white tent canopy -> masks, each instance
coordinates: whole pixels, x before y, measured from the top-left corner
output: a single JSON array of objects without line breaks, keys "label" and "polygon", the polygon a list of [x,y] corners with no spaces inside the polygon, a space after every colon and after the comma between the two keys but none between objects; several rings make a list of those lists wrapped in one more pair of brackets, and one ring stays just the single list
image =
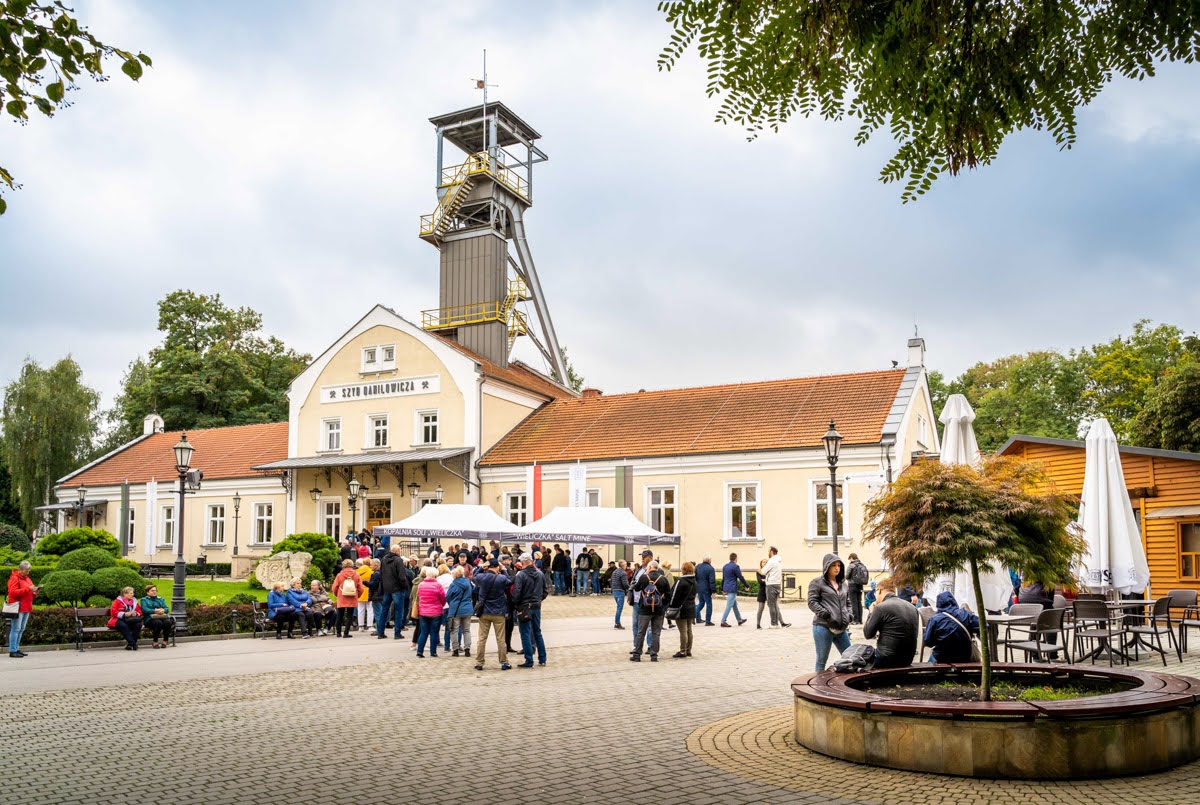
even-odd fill
[{"label": "white tent canopy", "polygon": [[445,539],[469,539],[474,540],[499,539],[506,533],[511,533],[516,528],[486,505],[448,504],[429,504],[408,518],[386,525],[374,527],[372,534],[379,536],[397,536],[426,538],[438,540]]},{"label": "white tent canopy", "polygon": [[1107,420],[1100,418],[1091,423],[1085,442],[1085,475],[1077,524],[1082,528],[1087,547],[1084,563],[1084,580],[1094,592],[1113,588],[1123,595],[1142,591],[1149,585],[1150,577],[1147,560],[1124,479],[1117,439]]},{"label": "white tent canopy", "polygon": [[546,540],[590,544],[653,545],[680,545],[679,535],[664,534],[639,521],[628,508],[576,507],[556,507],[549,514],[516,531],[523,540],[542,541]]}]

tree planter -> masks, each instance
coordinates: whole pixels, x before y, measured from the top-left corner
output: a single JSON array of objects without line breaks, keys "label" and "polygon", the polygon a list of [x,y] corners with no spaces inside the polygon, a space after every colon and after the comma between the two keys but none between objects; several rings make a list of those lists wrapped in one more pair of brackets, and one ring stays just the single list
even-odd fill
[{"label": "tree planter", "polygon": [[795,739],[801,746],[826,755],[854,762],[898,769],[963,776],[1021,779],[1059,779],[1130,775],[1163,770],[1200,758],[1200,680],[1158,673],[1074,666],[1019,664],[994,664],[995,679],[1032,685],[1077,684],[1106,679],[1130,687],[1122,692],[1055,701],[955,702],[896,698],[870,690],[888,685],[949,681],[979,683],[980,665],[926,665],[848,675],[828,672],[800,677],[791,685],[795,696]]}]

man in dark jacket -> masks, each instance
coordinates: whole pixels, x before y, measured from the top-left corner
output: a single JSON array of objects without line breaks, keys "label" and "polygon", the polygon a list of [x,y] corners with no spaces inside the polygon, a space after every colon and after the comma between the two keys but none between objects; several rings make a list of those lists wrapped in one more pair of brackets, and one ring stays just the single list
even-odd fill
[{"label": "man in dark jacket", "polygon": [[895,584],[889,577],[877,582],[876,590],[881,599],[871,611],[863,631],[864,638],[872,639],[877,637],[875,668],[894,668],[911,666],[917,650],[917,639],[920,628],[920,616],[916,609],[896,595]]},{"label": "man in dark jacket", "polygon": [[353,560],[357,558],[357,552],[352,541],[354,535],[349,535],[343,542],[339,552],[340,559],[344,560],[348,559]]},{"label": "man in dark jacket", "polygon": [[545,666],[547,661],[546,649],[540,626],[542,601],[548,596],[544,577],[533,563],[532,554],[524,553],[519,558],[520,569],[513,584],[512,595],[513,606],[521,636],[525,662],[517,666],[527,668],[533,667],[534,649],[536,645],[539,666]]},{"label": "man in dark jacket", "polygon": [[404,567],[405,560],[401,555],[401,546],[395,545],[381,560],[379,589],[381,598],[380,612],[376,620],[377,639],[386,638],[385,630],[389,615],[395,618],[393,639],[401,639],[403,635],[402,630],[408,610],[407,604],[411,583]]},{"label": "man in dark jacket", "polygon": [[507,645],[502,631],[508,615],[508,595],[513,583],[511,579],[499,569],[499,560],[490,557],[487,561],[486,567],[475,575],[474,582],[477,587],[480,609],[475,670],[483,671],[484,667],[487,640],[490,632],[494,632],[498,648],[498,654],[501,670],[509,670],[511,666],[507,660]]},{"label": "man in dark jacket", "polygon": [[729,562],[722,568],[722,590],[726,595],[727,601],[721,622],[721,627],[730,627],[727,621],[730,611],[732,610],[738,625],[743,625],[746,621],[740,614],[737,604],[736,596],[740,585],[747,593],[751,589],[743,574],[737,562],[737,553],[731,553]]},{"label": "man in dark jacket", "polygon": [[635,626],[635,649],[630,657],[631,661],[640,662],[642,653],[642,643],[641,636],[649,634],[650,638],[649,653],[652,662],[657,662],[660,645],[660,637],[671,588],[657,561],[652,561],[647,564],[646,572],[639,577],[633,588],[639,595],[639,616]]},{"label": "man in dark jacket", "polygon": [[556,595],[564,595],[567,591],[567,576],[569,572],[570,565],[569,560],[565,554],[559,546],[555,544],[553,557],[551,561],[551,570],[553,575],[554,587],[554,591]]},{"label": "man in dark jacket", "polygon": [[862,593],[869,580],[869,573],[865,564],[860,561],[857,553],[851,553],[848,558],[849,562],[847,572],[847,585],[851,608],[853,624],[861,624],[863,616]]},{"label": "man in dark jacket", "polygon": [[937,596],[937,612],[928,622],[923,639],[926,646],[931,647],[930,663],[971,663],[972,645],[971,636],[979,633],[979,621],[977,616],[959,607],[952,593],[944,591]]},{"label": "man in dark jacket", "polygon": [[696,568],[696,584],[698,599],[695,617],[696,624],[702,622],[707,626],[715,625],[712,621],[713,597],[716,591],[716,574],[709,555],[705,555],[702,562]]}]

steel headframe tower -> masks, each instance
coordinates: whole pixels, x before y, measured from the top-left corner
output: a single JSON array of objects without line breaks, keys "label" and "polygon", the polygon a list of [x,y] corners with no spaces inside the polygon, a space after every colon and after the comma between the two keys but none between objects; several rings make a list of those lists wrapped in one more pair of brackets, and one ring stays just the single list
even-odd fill
[{"label": "steel headframe tower", "polygon": [[[533,166],[549,158],[534,144],[541,136],[503,103],[486,101],[486,77],[476,85],[485,91],[484,104],[429,119],[436,129],[438,202],[435,211],[421,218],[420,237],[440,249],[440,308],[423,312],[423,329],[436,331],[501,366],[507,366],[517,335],[529,336],[563,385],[568,382],[564,362],[527,239],[523,215],[533,202]],[[465,162],[445,166],[444,145],[448,142],[466,154]],[[538,324],[532,328],[520,303],[532,301]],[[509,241],[513,243],[516,258],[509,254]]]}]

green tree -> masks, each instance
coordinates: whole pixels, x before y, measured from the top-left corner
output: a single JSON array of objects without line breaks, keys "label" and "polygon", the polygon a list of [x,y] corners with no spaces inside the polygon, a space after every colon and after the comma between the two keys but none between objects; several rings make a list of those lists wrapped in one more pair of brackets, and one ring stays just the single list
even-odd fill
[{"label": "green tree", "polygon": [[208,296],[181,289],[167,295],[159,304],[158,329],[165,334],[162,343],[151,352],[148,360],[136,359],[129,367],[113,409],[105,415],[112,428],[103,444],[110,449],[141,434],[144,417],[155,409],[162,415],[167,429],[174,430],[285,421],[288,415],[287,388],[293,378],[308,364],[310,357],[288,348],[278,338],[261,336],[262,316],[248,307],[229,308],[218,295]]},{"label": "green tree", "polygon": [[72,358],[66,357],[46,370],[27,358],[18,378],[6,387],[2,412],[3,435],[0,439],[0,452],[12,475],[12,500],[18,507],[23,524],[32,532],[38,519],[33,509],[47,500],[53,484],[77,466],[80,460],[89,453],[92,439],[96,431],[96,411],[99,401],[98,393],[82,383],[82,370]]},{"label": "green tree", "polygon": [[99,547],[111,554],[115,558],[121,557],[120,543],[112,534],[104,530],[85,527],[78,527],[47,535],[38,541],[37,555],[45,555],[62,556],[77,549],[89,547]]},{"label": "green tree", "polygon": [[1200,452],[1200,361],[1187,360],[1171,371],[1153,388],[1146,395],[1144,406],[1130,422],[1128,429],[1132,442],[1138,446],[1194,452]]},{"label": "green tree", "polygon": [[[577,392],[583,389],[585,381],[582,375],[578,374],[570,361],[566,347],[560,347],[560,351],[567,376],[567,381],[564,385]],[[551,371],[551,377],[560,383],[562,382],[556,371]]]},{"label": "green tree", "polygon": [[[121,59],[121,71],[135,82],[143,75],[143,66],[151,66],[151,59],[143,53],[136,54],[105,44],[79,25],[71,10],[61,2],[42,4],[26,0],[0,0],[0,104],[9,115],[24,124],[28,121],[30,106],[47,117],[52,117],[59,108],[71,105],[66,94],[78,89],[76,81],[86,74],[97,81],[107,80],[103,70],[105,58]],[[7,210],[2,188],[16,189],[20,187],[10,172],[0,165],[0,215]]]},{"label": "green tree", "polygon": [[[940,415],[951,392],[950,391],[942,373],[935,370],[928,370],[927,375],[927,380],[929,387],[931,405],[935,419]],[[939,420],[935,425],[940,438],[944,428]]]},{"label": "green tree", "polygon": [[[1008,568],[1048,584],[1072,582],[1072,570],[1086,549],[1083,537],[1069,527],[1072,512],[1066,499],[1056,494],[1037,491],[1048,487],[1040,470],[1033,464],[1005,457],[987,459],[978,470],[970,466],[922,462],[907,467],[894,484],[865,505],[865,540],[880,542],[884,560],[902,580],[919,581],[968,567],[977,599],[982,600],[980,573]],[[981,640],[982,664],[981,700],[991,701],[991,659],[988,639]],[[983,635],[987,629],[986,611],[978,611]]]},{"label": "green tree", "polygon": [[17,525],[23,522],[20,511],[15,502],[16,498],[11,475],[5,461],[2,448],[0,451],[0,524],[8,524]]},{"label": "green tree", "polygon": [[1144,79],[1163,61],[1193,61],[1200,50],[1200,5],[1195,2],[1146,3],[1141,0],[1089,0],[931,3],[912,0],[847,0],[843,2],[785,2],[781,0],[674,0],[658,3],[674,33],[659,58],[659,68],[670,70],[693,44],[707,67],[707,95],[722,98],[716,120],[745,127],[753,138],[765,128],[776,130],[795,114],[859,122],[855,141],[861,146],[883,127],[896,139],[899,148],[880,173],[884,182],[905,181],[905,202],[926,191],[939,175],[991,163],[1006,135],[1024,129],[1047,130],[1063,149],[1075,144],[1077,110],[1091,101],[1114,76]]}]

